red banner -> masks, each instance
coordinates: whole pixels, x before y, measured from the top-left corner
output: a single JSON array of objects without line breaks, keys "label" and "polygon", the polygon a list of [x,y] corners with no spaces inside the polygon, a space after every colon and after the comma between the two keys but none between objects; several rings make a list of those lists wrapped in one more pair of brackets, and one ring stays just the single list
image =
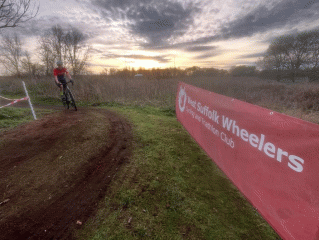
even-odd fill
[{"label": "red banner", "polygon": [[254,105],[208,91],[180,82],[178,88],[176,103],[176,112],[178,120],[213,160],[262,215],[283,239],[319,239],[319,125],[298,119]]}]

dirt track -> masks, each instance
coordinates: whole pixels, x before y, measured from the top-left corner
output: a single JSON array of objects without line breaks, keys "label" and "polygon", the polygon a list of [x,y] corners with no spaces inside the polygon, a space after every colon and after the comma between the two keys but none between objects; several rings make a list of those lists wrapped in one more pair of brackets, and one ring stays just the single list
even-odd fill
[{"label": "dirt track", "polygon": [[60,111],[44,118],[18,127],[0,135],[0,203],[8,199],[5,203],[0,204],[0,239],[74,239],[73,230],[82,226],[95,212],[97,204],[105,195],[106,190],[122,164],[130,159],[131,151],[131,127],[125,120],[114,113],[106,110],[81,109],[77,112],[73,111]]}]

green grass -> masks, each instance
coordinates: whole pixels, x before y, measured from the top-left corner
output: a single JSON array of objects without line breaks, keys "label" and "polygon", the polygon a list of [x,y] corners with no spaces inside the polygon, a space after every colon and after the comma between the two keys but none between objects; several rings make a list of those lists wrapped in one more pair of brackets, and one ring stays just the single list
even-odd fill
[{"label": "green grass", "polygon": [[[0,109],[0,133],[3,131],[8,130],[17,126],[23,123],[25,123],[34,120],[33,116],[31,112],[30,108],[23,108],[8,107]],[[41,109],[36,109],[35,111],[37,118],[40,118],[45,115],[53,112],[53,110]]]},{"label": "green grass", "polygon": [[133,149],[133,156],[129,163],[119,171],[110,188],[104,200],[99,205],[97,215],[87,222],[82,230],[76,233],[79,239],[201,239],[281,239],[254,209],[210,159],[192,139],[176,119],[171,109],[162,109],[151,107],[139,107],[111,106],[107,107],[121,114],[132,122],[134,136]]},{"label": "green grass", "polygon": [[[54,105],[55,106],[62,106],[61,98],[58,96],[54,97],[50,97],[36,96],[31,99],[33,104],[37,105],[46,106]],[[90,102],[86,101],[79,101],[76,99],[75,98],[76,105],[79,107],[86,107],[92,105]]]},{"label": "green grass", "polygon": [[2,90],[1,92],[1,96],[13,99],[17,99],[22,98],[26,96],[25,92],[22,90],[10,91],[6,90]]},{"label": "green grass", "polygon": [[59,105],[63,104],[61,102],[61,97],[60,99],[57,97],[53,98],[55,97],[38,97],[36,96],[31,99],[33,104],[44,105]]}]

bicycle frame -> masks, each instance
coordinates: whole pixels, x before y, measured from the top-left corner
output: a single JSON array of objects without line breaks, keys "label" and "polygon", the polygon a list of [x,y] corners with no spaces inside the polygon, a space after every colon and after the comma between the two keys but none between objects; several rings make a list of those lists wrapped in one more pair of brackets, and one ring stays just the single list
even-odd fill
[{"label": "bicycle frame", "polygon": [[69,82],[66,82],[66,84],[63,84],[63,94],[65,98],[65,102],[63,102],[63,104],[68,110],[69,108],[70,103],[72,107],[74,107],[75,111],[77,111],[77,109],[74,98],[73,99],[73,95],[67,84],[71,81],[67,81]]}]

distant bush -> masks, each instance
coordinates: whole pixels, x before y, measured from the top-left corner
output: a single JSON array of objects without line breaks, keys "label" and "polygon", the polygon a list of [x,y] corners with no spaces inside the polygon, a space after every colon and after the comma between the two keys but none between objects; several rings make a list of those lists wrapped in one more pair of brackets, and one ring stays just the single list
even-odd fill
[{"label": "distant bush", "polygon": [[241,77],[245,76],[250,77],[258,76],[257,75],[256,66],[250,66],[242,65],[240,66],[236,66],[231,68],[230,72],[232,76]]},{"label": "distant bush", "polygon": [[[174,114],[176,95],[178,83],[180,81],[220,94],[265,107],[272,106],[281,106],[285,108],[292,109],[300,108],[304,111],[319,111],[319,86],[316,82],[312,83],[303,83],[287,84],[266,79],[262,80],[256,77],[233,77],[228,75],[222,76],[187,76],[177,79],[120,78],[100,75],[88,76],[80,76],[75,79],[75,83],[72,87],[72,91],[78,101],[89,102],[92,104],[115,103],[137,105],[143,106],[148,105],[165,108],[167,109],[167,114]],[[52,78],[47,78],[37,79],[24,78],[31,97],[49,99],[59,99],[59,91]],[[21,79],[7,78],[0,78],[0,88],[2,92],[8,95],[19,94],[24,95],[23,87],[21,83]]]}]

